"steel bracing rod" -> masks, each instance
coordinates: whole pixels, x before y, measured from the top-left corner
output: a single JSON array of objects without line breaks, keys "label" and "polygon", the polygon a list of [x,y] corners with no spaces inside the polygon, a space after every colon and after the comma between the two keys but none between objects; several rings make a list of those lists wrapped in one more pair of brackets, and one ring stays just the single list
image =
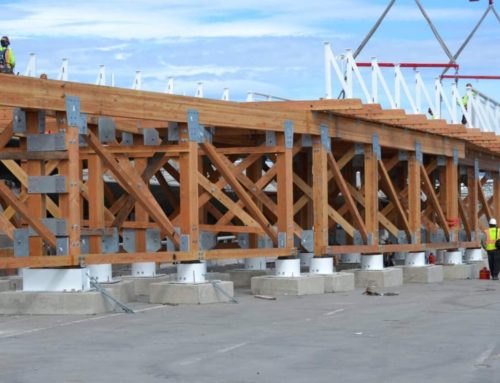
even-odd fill
[{"label": "steel bracing rod", "polygon": [[382,22],[385,18],[393,6],[395,4],[396,0],[391,0],[381,16],[379,18],[375,24],[366,36],[360,45],[356,50],[353,55],[355,59],[361,52],[374,34],[378,29]]},{"label": "steel bracing rod", "polygon": [[437,30],[431,20],[424,8],[420,2],[420,0],[415,0],[416,3],[422,14],[427,22],[433,33],[436,39],[437,39],[443,50],[450,60],[450,62],[455,64],[456,63],[455,59]]},{"label": "steel bracing rod", "polygon": [[[496,13],[492,5],[489,5],[479,21],[463,43],[453,57],[454,58],[450,58],[450,62],[455,63],[458,58],[462,52],[469,43],[483,22],[488,14],[492,9]],[[443,72],[442,71],[442,75],[446,74],[449,68],[445,68]],[[498,14],[497,17],[498,19]]]},{"label": "steel bracing rod", "polygon": [[500,17],[497,11],[496,12],[496,8],[492,5],[491,7],[492,11],[495,15],[498,21],[500,22]]}]

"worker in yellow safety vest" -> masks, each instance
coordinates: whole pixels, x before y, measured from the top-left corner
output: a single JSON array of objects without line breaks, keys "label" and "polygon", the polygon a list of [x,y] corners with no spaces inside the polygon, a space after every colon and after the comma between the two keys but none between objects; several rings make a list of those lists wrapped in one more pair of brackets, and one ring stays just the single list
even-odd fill
[{"label": "worker in yellow safety vest", "polygon": [[14,73],[15,61],[14,53],[10,47],[10,41],[7,36],[3,36],[0,40],[0,73]]},{"label": "worker in yellow safety vest", "polygon": [[500,271],[500,250],[496,248],[496,243],[500,238],[500,230],[497,226],[497,221],[493,217],[489,222],[489,228],[484,231],[485,236],[484,237],[483,246],[488,254],[488,261],[490,270],[491,278],[494,280],[498,280],[498,275]]},{"label": "worker in yellow safety vest", "polygon": [[[475,97],[476,93],[471,91],[473,90],[472,85],[471,83],[467,83],[466,86],[466,93],[462,98],[462,103],[464,107],[465,111],[466,110],[468,109],[469,97],[469,92],[470,94],[472,92],[472,96]],[[465,125],[467,124],[467,120],[465,115],[463,115],[462,118],[462,124]]]}]

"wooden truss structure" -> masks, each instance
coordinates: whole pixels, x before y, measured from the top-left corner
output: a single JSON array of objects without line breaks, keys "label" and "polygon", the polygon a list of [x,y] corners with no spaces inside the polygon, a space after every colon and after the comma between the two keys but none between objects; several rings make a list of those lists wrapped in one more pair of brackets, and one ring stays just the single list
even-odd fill
[{"label": "wooden truss structure", "polygon": [[[0,96],[1,117],[0,156],[3,178],[11,182],[0,182],[0,229],[12,242],[1,250],[0,268],[81,266],[87,264],[149,262],[171,262],[271,256],[280,257],[296,256],[299,251],[308,251],[320,256],[351,252],[365,253],[479,246],[479,234],[488,218],[500,218],[500,184],[498,160],[500,141],[496,136],[397,110],[383,110],[377,105],[364,105],[358,100],[335,100],[246,103],[219,101],[32,78],[0,75],[3,90]],[[229,249],[217,244],[216,236],[231,235],[238,239]]]}]

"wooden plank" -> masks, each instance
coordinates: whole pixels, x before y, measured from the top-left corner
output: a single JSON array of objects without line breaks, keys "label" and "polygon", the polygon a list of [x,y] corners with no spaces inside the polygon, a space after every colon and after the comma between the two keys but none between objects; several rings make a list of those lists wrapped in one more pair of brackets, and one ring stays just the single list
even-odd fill
[{"label": "wooden plank", "polygon": [[421,175],[420,167],[421,165],[417,159],[415,152],[409,152],[408,169],[408,197],[409,225],[412,244],[421,244]]},{"label": "wooden plank", "polygon": [[202,231],[205,231],[217,233],[242,233],[261,234],[265,234],[263,230],[258,226],[246,226],[224,225],[220,225],[216,224],[212,225],[208,224],[200,224],[198,228]]},{"label": "wooden plank", "polygon": [[199,251],[199,228],[200,219],[198,205],[198,199],[199,195],[198,190],[198,179],[200,174],[198,171],[198,143],[189,140],[187,125],[179,126],[181,147],[182,145],[188,152],[180,154],[179,158],[180,188],[180,214],[182,219],[180,223],[181,233],[189,236],[189,251]]},{"label": "wooden plank", "polygon": [[89,132],[89,135],[85,137],[88,145],[92,147],[117,180],[119,180],[121,184],[127,188],[127,192],[132,195],[138,202],[142,204],[144,208],[155,221],[161,229],[163,233],[169,236],[177,247],[180,245],[180,239],[172,224],[166,216],[161,207],[158,203],[145,184],[141,177],[136,174],[126,158],[118,161],[113,155],[109,153],[92,132]]},{"label": "wooden plank", "polygon": [[[104,185],[102,163],[99,157],[96,154],[89,156],[88,163],[88,192],[89,212],[88,210],[89,218],[89,229],[95,229],[105,227],[104,210]],[[101,236],[91,236],[89,242],[89,253],[99,253],[102,251],[101,244]]]},{"label": "wooden plank", "polygon": [[492,176],[493,180],[493,199],[494,211],[493,209],[494,218],[496,218],[498,224],[500,221],[500,177],[499,173],[495,172]]},{"label": "wooden plank", "polygon": [[287,148],[286,145],[284,133],[278,133],[276,137],[277,146],[281,148],[281,152],[277,154],[276,164],[275,165],[277,173],[277,223],[278,233],[285,233],[286,237],[286,242],[279,247],[294,248],[294,225],[293,202],[293,153],[292,148]]},{"label": "wooden plank", "polygon": [[[328,195],[328,190],[327,169],[328,165],[327,152],[319,137],[313,137],[312,164],[312,174],[313,178],[312,187],[312,194],[305,192],[310,190],[310,186],[305,183],[298,175],[294,174],[293,177],[295,184],[299,186],[313,201],[313,219],[314,241],[314,254],[317,256],[323,255],[323,250],[328,244],[329,235],[328,228],[328,216],[329,212]],[[332,219],[335,217],[332,214]]]},{"label": "wooden plank", "polygon": [[365,221],[366,229],[371,238],[371,243],[367,242],[367,244],[374,244],[378,243],[379,232],[378,215],[379,210],[378,205],[379,205],[378,192],[378,179],[379,181],[377,158],[372,145],[365,145],[364,172],[364,185],[365,207]]},{"label": "wooden plank", "polygon": [[4,182],[0,182],[0,195],[9,205],[13,207],[20,216],[28,222],[29,226],[31,226],[51,247],[56,248],[56,239],[54,235],[40,222],[40,220],[32,216],[31,212],[20,202],[15,194],[6,186]]},{"label": "wooden plank", "polygon": [[[453,158],[447,158],[446,163],[445,171],[446,189],[445,187],[446,193],[445,197],[446,199],[446,216],[448,223],[452,222],[456,222],[459,220],[458,203],[459,194],[458,189],[459,189],[458,180],[458,166],[454,163]],[[449,223],[450,228],[450,233],[454,232],[454,238],[457,238],[459,226],[452,227]]]},{"label": "wooden plank", "polygon": [[[468,224],[463,226],[469,226],[470,234],[469,239],[476,239],[480,238],[479,224],[478,207],[479,206],[478,191],[480,189],[482,190],[481,184],[478,179],[479,175],[475,171],[473,167],[468,167],[467,170],[468,201],[468,212],[466,220]],[[485,202],[489,209],[488,201]]]},{"label": "wooden plank", "polygon": [[5,217],[3,213],[0,213],[0,232],[1,232],[7,236],[10,240],[14,240],[14,230],[16,229],[14,225]]},{"label": "wooden plank", "polygon": [[[282,121],[289,120],[293,122],[295,132],[319,135],[319,127],[322,122],[316,121],[317,116],[310,118],[312,111],[279,110],[270,104],[271,110],[241,103],[235,103],[116,88],[39,79],[15,76],[1,75],[3,92],[0,96],[0,105],[39,109],[47,109],[65,111],[65,94],[79,96],[81,100],[81,111],[88,114],[149,120],[187,122],[187,110],[192,109],[198,110],[200,123],[207,126],[228,127],[239,127],[244,129],[284,131]],[[334,112],[329,112],[334,116],[324,113],[316,113],[337,129],[337,137],[356,142],[358,134],[353,125],[365,130],[365,136],[370,137],[375,133],[379,134],[381,146],[392,146],[402,149],[411,150],[415,145],[415,140],[421,141],[423,153],[452,155],[454,147],[458,149],[460,157],[464,157],[464,141],[442,137],[425,132],[411,131],[411,138],[395,124],[384,124],[374,121],[358,124],[359,118],[336,116]],[[394,141],[395,134],[402,138]]]},{"label": "wooden plank", "polygon": [[[26,206],[33,218],[40,220],[46,217],[46,196],[41,194],[29,194],[26,202]],[[35,135],[39,133],[38,122],[38,112],[26,111],[25,115],[26,117],[26,127],[27,135]],[[39,160],[31,160],[26,163],[27,174],[31,176],[40,176],[44,175],[44,163]],[[37,237],[29,237],[29,256],[38,256],[43,255],[43,242],[41,238]],[[23,148],[20,149],[24,151]]]},{"label": "wooden plank", "polygon": [[467,210],[461,198],[459,198],[458,205],[459,209],[459,213],[460,219],[461,219],[465,230],[467,234],[468,238],[471,238],[471,232],[472,234],[469,218],[467,212]]},{"label": "wooden plank", "polygon": [[78,128],[68,126],[66,113],[58,113],[56,115],[57,122],[61,122],[58,129],[65,129],[66,132],[65,137],[68,156],[68,160],[62,161],[58,168],[59,174],[66,177],[67,192],[59,195],[59,205],[61,214],[66,220],[69,244],[68,253],[73,259],[77,259],[80,254],[81,239],[80,232],[81,222],[80,185],[82,172],[79,154],[79,132]]}]

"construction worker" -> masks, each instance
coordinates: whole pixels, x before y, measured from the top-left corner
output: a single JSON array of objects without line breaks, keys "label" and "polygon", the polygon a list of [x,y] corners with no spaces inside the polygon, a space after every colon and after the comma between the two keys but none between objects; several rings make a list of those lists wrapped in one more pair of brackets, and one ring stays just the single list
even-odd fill
[{"label": "construction worker", "polygon": [[500,239],[500,230],[497,226],[497,222],[495,218],[491,218],[489,222],[489,228],[484,231],[484,237],[482,243],[483,247],[487,251],[489,267],[492,280],[498,280],[498,275],[500,271],[500,252],[496,245],[497,240]]},{"label": "construction worker", "polygon": [[15,61],[14,53],[10,47],[10,41],[7,36],[3,36],[0,40],[0,73],[14,73]]},{"label": "construction worker", "polygon": [[[473,92],[472,91],[472,85],[471,83],[467,83],[466,86],[466,92],[464,96],[462,98],[462,103],[466,111],[468,109],[469,93]],[[462,118],[462,124],[465,125],[467,124],[467,120],[465,115],[463,115]],[[472,93],[473,96],[475,96],[475,93]]]}]

